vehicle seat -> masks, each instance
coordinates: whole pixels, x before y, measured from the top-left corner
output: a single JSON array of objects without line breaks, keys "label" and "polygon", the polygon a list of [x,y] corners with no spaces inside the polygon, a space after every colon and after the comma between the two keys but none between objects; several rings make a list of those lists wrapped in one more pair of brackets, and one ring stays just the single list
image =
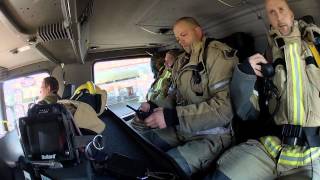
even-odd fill
[{"label": "vehicle seat", "polygon": [[239,59],[239,61],[241,64],[243,60],[251,56],[255,53],[255,50],[254,39],[250,34],[242,32],[237,32],[221,39],[219,40],[224,43],[225,43],[232,48],[238,50],[237,55]]},{"label": "vehicle seat", "polygon": [[63,99],[67,99],[71,98],[72,94],[73,95],[75,91],[75,85],[73,84],[65,84],[64,90],[61,98]]}]

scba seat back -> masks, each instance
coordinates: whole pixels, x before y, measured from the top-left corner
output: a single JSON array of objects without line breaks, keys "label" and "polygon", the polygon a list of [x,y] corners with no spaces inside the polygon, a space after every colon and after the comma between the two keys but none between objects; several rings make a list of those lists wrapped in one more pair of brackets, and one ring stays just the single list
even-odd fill
[{"label": "scba seat back", "polygon": [[74,146],[74,137],[80,135],[80,133],[77,128],[74,124],[72,114],[61,104],[41,105],[36,104],[28,110],[28,116],[19,119],[19,130],[21,138],[21,142],[26,159],[30,161],[55,161],[63,163],[72,161],[74,162],[78,161],[78,150]]}]

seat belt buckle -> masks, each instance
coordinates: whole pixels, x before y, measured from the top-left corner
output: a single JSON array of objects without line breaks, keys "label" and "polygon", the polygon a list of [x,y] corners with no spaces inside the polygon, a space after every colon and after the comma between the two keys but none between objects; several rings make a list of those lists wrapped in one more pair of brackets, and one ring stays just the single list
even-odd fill
[{"label": "seat belt buckle", "polygon": [[298,146],[303,146],[304,144],[302,134],[303,136],[303,130],[302,126],[298,125],[294,125],[287,124],[283,125],[281,134],[282,136],[282,144],[293,146],[300,145]]}]

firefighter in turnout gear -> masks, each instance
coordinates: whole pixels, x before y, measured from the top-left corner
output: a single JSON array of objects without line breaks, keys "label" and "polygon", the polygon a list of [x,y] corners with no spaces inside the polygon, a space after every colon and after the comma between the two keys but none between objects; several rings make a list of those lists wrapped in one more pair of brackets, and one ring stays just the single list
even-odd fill
[{"label": "firefighter in turnout gear", "polygon": [[[172,84],[172,77],[171,79],[172,72],[172,68],[179,54],[179,50],[169,50],[165,55],[164,66],[160,69],[156,79],[152,84],[147,94],[147,102],[143,102],[140,107],[141,110],[148,111],[157,107],[172,108],[173,108],[174,104],[173,98],[169,93],[169,89]],[[134,116],[136,117],[130,123],[133,128],[142,133],[143,131],[150,130],[150,128],[143,123],[143,120],[138,118],[138,116]]]},{"label": "firefighter in turnout gear", "polygon": [[[262,136],[256,140],[250,140],[232,148],[222,155],[217,162],[217,170],[207,178],[210,179],[283,179],[320,179],[320,139],[319,135],[320,119],[320,70],[317,63],[317,54],[319,53],[315,48],[316,39],[320,37],[320,29],[313,24],[309,24],[303,21],[294,20],[294,16],[286,0],[265,0],[266,11],[271,27],[269,35],[269,46],[272,53],[272,59],[266,60],[260,53],[249,57],[247,62],[238,65],[235,70],[231,84],[231,97],[238,115],[244,120],[263,120],[257,116],[266,109],[270,117],[270,127],[261,127],[264,131]],[[269,80],[271,84],[265,94],[257,93],[254,88],[258,76]],[[267,63],[272,63],[274,70],[274,75],[267,78],[263,70]],[[263,97],[265,102],[258,103]]]},{"label": "firefighter in turnout gear", "polygon": [[[173,88],[175,96],[175,102],[176,106],[173,108],[155,108],[150,116],[143,121],[147,126],[158,129],[150,131],[143,135],[155,145],[169,154],[188,175],[191,175],[199,170],[207,168],[209,164],[215,160],[231,143],[231,129],[230,127],[233,116],[229,92],[229,84],[232,74],[234,68],[238,62],[235,51],[227,45],[217,41],[210,41],[205,37],[201,28],[197,21],[193,18],[189,17],[185,17],[177,20],[173,28],[177,40],[185,51],[176,61],[172,70]],[[145,111],[149,110],[141,108]]]},{"label": "firefighter in turnout gear", "polygon": [[151,86],[147,94],[147,101],[153,103],[157,106],[162,107],[172,108],[173,106],[172,101],[170,100],[166,100],[166,98],[171,98],[169,97],[168,96],[168,91],[172,83],[171,75],[172,73],[172,68],[178,56],[179,52],[176,50],[171,50],[166,53],[165,57],[164,66],[160,69],[158,78],[157,78]]},{"label": "firefighter in turnout gear", "polygon": [[61,99],[57,93],[59,89],[59,85],[57,79],[53,77],[47,77],[43,79],[40,90],[40,102],[39,100],[38,104],[51,104],[55,103],[60,99]]}]

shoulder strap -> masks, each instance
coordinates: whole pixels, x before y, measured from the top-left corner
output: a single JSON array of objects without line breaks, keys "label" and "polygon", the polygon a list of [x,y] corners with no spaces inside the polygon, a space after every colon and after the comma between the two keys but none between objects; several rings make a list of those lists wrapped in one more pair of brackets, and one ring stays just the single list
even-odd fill
[{"label": "shoulder strap", "polygon": [[310,52],[311,50],[311,55],[314,57],[311,57],[311,56],[306,59],[306,63],[309,64],[313,64],[318,67],[320,66],[320,53],[318,51],[316,46],[312,43],[310,44],[308,44],[306,48],[309,48]]}]

